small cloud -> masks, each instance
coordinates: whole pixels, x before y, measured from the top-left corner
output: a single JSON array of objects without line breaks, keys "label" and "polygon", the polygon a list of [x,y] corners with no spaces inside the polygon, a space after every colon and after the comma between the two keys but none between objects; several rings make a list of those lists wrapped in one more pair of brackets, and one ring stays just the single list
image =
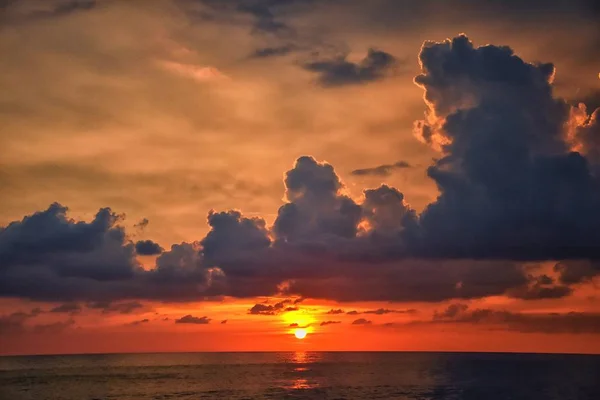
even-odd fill
[{"label": "small cloud", "polygon": [[56,307],[55,307],[50,310],[51,313],[70,313],[72,314],[80,312],[82,309],[80,305],[76,303],[65,303],[61,305]]},{"label": "small cloud", "polygon": [[252,58],[269,58],[273,57],[284,56],[290,53],[296,49],[296,46],[292,45],[286,45],[284,46],[270,47],[260,48],[255,50],[250,56]]},{"label": "small cloud", "polygon": [[399,161],[393,164],[384,164],[379,166],[361,169],[356,169],[351,172],[352,175],[357,176],[378,176],[382,177],[391,175],[393,171],[401,169],[412,168],[412,165],[405,161]]},{"label": "small cloud", "polygon": [[363,312],[363,314],[368,314],[383,315],[392,313],[403,314],[413,314],[417,312],[417,310],[415,309],[397,310],[378,308],[380,309],[372,310],[368,310]]},{"label": "small cloud", "polygon": [[344,314],[344,310],[340,309],[332,309],[325,313],[331,315]]},{"label": "small cloud", "polygon": [[195,317],[189,314],[181,318],[175,320],[176,325],[177,324],[209,324],[211,320],[211,319],[205,316],[201,317]]},{"label": "small cloud", "polygon": [[294,304],[298,304],[304,301],[306,299],[302,297],[298,297],[300,298],[295,299],[293,303]]},{"label": "small cloud", "polygon": [[395,57],[388,53],[371,48],[365,58],[358,63],[354,63],[347,60],[345,55],[334,59],[311,62],[304,64],[305,69],[318,74],[318,81],[321,86],[328,87],[333,87],[357,84],[361,84],[381,79],[390,74],[398,63]]},{"label": "small cloud", "polygon": [[324,321],[320,323],[320,326],[325,326],[333,324],[339,324],[342,322],[340,321]]},{"label": "small cloud", "polygon": [[228,320],[223,320],[222,319],[221,324],[227,324]]},{"label": "small cloud", "polygon": [[130,302],[116,303],[116,304],[109,302],[96,302],[87,304],[87,308],[92,309],[99,309],[104,314],[110,313],[114,312],[122,314],[129,314],[136,310],[144,308],[143,304],[139,302],[135,301]]},{"label": "small cloud", "polygon": [[159,244],[151,240],[141,240],[135,243],[135,247],[137,254],[142,255],[157,255],[161,254],[164,250]]},{"label": "small cloud", "polygon": [[149,322],[149,319],[141,319],[143,320],[134,321],[128,324],[128,325],[132,325],[134,326],[144,324]]},{"label": "small cloud", "polygon": [[352,323],[352,325],[364,325],[371,324],[372,322],[372,321],[362,318],[355,320]]},{"label": "small cloud", "polygon": [[354,310],[348,312],[345,314],[350,315],[358,315],[359,313],[358,311]]},{"label": "small cloud", "polygon": [[293,311],[297,311],[300,309],[297,307],[288,307],[283,311],[289,312]]},{"label": "small cloud", "polygon": [[292,323],[288,326],[291,328],[299,327],[299,324],[297,323]]}]

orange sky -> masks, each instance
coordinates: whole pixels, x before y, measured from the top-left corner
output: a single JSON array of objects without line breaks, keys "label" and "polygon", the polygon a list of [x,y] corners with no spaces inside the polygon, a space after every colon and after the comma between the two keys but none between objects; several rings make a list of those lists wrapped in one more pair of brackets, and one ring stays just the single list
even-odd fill
[{"label": "orange sky", "polygon": [[[518,18],[441,10],[429,19],[400,21],[409,11],[396,9],[398,22],[378,20],[379,1],[369,10],[357,1],[339,9],[324,3],[277,11],[275,16],[293,29],[301,47],[326,43],[352,62],[360,62],[371,47],[385,50],[401,61],[394,74],[368,83],[331,88],[320,86],[315,74],[298,66],[301,61],[293,54],[264,58],[251,57],[256,48],[281,46],[293,39],[255,32],[253,16],[235,10],[219,18],[197,22],[193,16],[204,10],[200,1],[189,10],[167,1],[127,2],[104,0],[91,9],[54,15],[43,1],[8,9],[8,23],[0,29],[0,49],[7,57],[0,70],[0,228],[57,202],[69,207],[69,219],[91,221],[102,206],[125,215],[118,223],[126,229],[128,240],[152,239],[168,251],[172,244],[199,241],[211,230],[206,221],[208,210],[240,209],[246,217],[262,217],[270,228],[286,199],[283,178],[299,156],[308,155],[331,164],[345,186],[340,192],[359,202],[364,190],[384,183],[401,189],[406,203],[419,212],[439,196],[435,183],[425,172],[440,152],[414,137],[413,124],[426,111],[422,89],[412,82],[421,69],[417,56],[424,40],[439,41],[465,31],[477,46],[489,43],[512,46],[518,56],[529,62],[552,61],[556,67],[555,94],[571,100],[599,92],[598,59],[589,50],[598,27],[576,11],[557,20],[552,12],[520,27]],[[2,294],[0,301],[0,354],[183,351],[361,350],[452,351],[511,351],[600,353],[600,301],[597,276],[572,285],[573,292],[565,297],[528,300],[507,293],[473,298],[448,298],[438,301],[339,301],[329,298],[300,299],[294,295],[222,297],[187,302],[125,297],[102,307],[93,307],[91,299],[43,300]],[[584,328],[549,329],[548,317],[557,314],[568,319],[569,313],[583,313],[596,319]],[[556,260],[518,265],[557,280]],[[412,168],[392,168],[389,173],[362,175],[351,171],[391,164],[404,160]],[[290,300],[269,315],[252,315],[249,310],[257,304],[271,306]],[[157,257],[136,255],[135,259],[146,271],[154,268]],[[291,323],[308,327],[307,339],[296,340]],[[174,323],[187,315],[210,320],[206,323]],[[462,307],[459,315],[440,316],[453,305]],[[492,310],[491,315],[477,320],[475,310]],[[77,309],[51,312],[64,304],[77,305]]]}]

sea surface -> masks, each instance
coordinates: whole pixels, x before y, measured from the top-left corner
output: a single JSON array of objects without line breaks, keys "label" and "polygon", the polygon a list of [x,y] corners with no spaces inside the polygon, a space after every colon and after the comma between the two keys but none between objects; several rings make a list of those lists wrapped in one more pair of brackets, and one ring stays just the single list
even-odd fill
[{"label": "sea surface", "polygon": [[460,399],[486,400],[505,399],[551,399],[562,400],[579,399],[600,400],[600,356],[475,353],[408,353],[352,352],[202,353],[88,355],[0,357],[0,400],[116,400],[151,399],[155,400],[198,399]]}]

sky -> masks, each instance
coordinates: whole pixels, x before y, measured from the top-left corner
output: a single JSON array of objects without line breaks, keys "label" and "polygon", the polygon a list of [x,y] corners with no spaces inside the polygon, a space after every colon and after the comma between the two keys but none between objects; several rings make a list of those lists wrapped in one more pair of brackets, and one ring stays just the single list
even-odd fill
[{"label": "sky", "polygon": [[[598,4],[590,0],[513,1],[271,0],[0,0],[0,257],[0,354],[38,354],[189,351],[476,351],[600,353],[600,33]],[[297,330],[305,330],[306,338],[296,339]]]}]

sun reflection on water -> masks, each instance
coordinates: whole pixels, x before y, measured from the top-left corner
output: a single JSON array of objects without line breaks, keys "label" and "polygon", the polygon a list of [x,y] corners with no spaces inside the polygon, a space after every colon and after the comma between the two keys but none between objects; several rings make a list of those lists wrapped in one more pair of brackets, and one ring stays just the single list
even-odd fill
[{"label": "sun reflection on water", "polygon": [[311,364],[319,361],[323,357],[319,353],[313,352],[299,351],[290,354],[289,362],[296,365],[291,371],[290,379],[287,388],[295,390],[304,390],[319,388],[319,384],[315,379],[314,372],[311,368]]}]

